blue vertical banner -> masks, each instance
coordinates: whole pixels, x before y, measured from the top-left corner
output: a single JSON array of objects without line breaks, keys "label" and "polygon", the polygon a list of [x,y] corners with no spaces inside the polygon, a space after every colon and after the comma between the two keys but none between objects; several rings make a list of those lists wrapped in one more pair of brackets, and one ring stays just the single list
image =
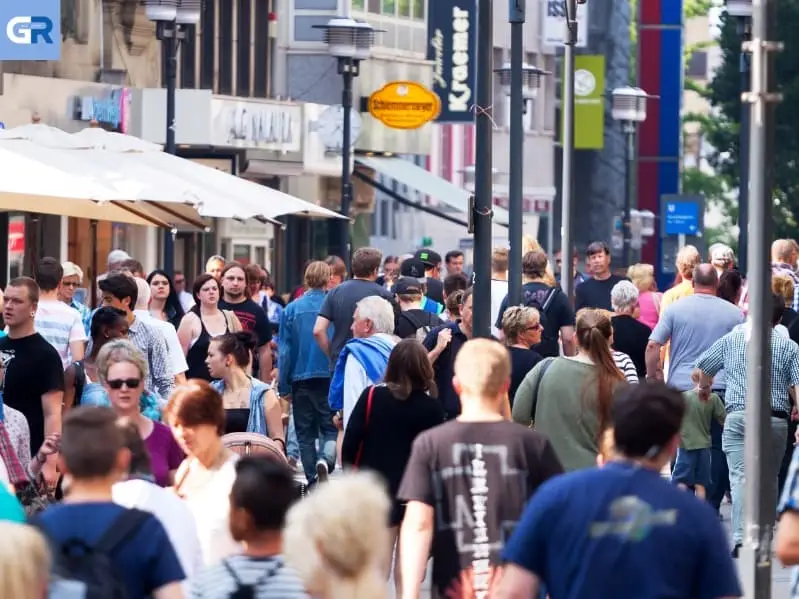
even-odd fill
[{"label": "blue vertical banner", "polygon": [[56,60],[60,59],[61,41],[60,23],[61,0],[1,0],[0,5],[0,61],[23,61]]},{"label": "blue vertical banner", "polygon": [[477,25],[477,0],[435,0],[428,3],[427,36],[427,59],[433,62],[433,89],[441,101],[441,110],[436,122],[447,123],[474,123],[475,117],[473,106],[475,102]]}]

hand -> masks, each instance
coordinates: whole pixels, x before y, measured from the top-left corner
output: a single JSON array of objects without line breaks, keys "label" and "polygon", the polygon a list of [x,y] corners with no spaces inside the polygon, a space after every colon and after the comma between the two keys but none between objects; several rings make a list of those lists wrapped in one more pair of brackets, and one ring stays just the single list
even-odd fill
[{"label": "hand", "polygon": [[280,395],[280,399],[287,404],[290,404],[292,400],[292,396],[289,394],[285,394],[287,395]]},{"label": "hand", "polygon": [[799,427],[795,433],[795,441],[794,445],[799,445]]},{"label": "hand", "polygon": [[273,368],[273,369],[270,374],[270,380],[273,381],[277,381],[279,377],[279,371],[277,368]]},{"label": "hand", "polygon": [[332,421],[334,425],[339,431],[343,430],[343,420],[337,412],[333,417]]},{"label": "hand", "polygon": [[791,420],[795,421],[799,421],[799,408],[795,407],[794,407],[791,412]]},{"label": "hand", "polygon": [[48,457],[60,451],[61,433],[52,433],[45,438],[45,439],[36,456],[37,460],[42,463],[44,463]]},{"label": "hand", "polygon": [[49,461],[42,465],[41,473],[48,490],[54,490],[57,485],[59,476],[54,459]]},{"label": "hand", "polygon": [[442,350],[447,347],[451,340],[452,336],[452,329],[448,328],[443,328],[438,334],[437,338],[436,349]]}]

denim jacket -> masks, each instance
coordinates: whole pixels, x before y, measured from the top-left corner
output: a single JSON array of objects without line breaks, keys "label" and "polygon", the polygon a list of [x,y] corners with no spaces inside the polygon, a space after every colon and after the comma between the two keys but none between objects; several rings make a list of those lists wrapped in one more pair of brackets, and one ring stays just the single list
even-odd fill
[{"label": "denim jacket", "polygon": [[279,373],[278,390],[281,395],[291,394],[291,383],[316,378],[330,378],[329,360],[319,347],[314,338],[313,333],[314,325],[327,293],[320,290],[309,290],[303,296],[292,302],[283,310],[280,323],[280,333],[278,345],[278,365]]},{"label": "denim jacket", "polygon": [[[266,423],[264,406],[266,392],[270,390],[271,386],[264,382],[254,378],[250,377],[251,384],[250,397],[249,399],[250,403],[249,407],[250,411],[247,428],[247,432],[260,434],[264,436],[268,436],[268,431]],[[211,382],[211,386],[221,395],[225,393],[225,384],[223,380],[216,380]]]}]

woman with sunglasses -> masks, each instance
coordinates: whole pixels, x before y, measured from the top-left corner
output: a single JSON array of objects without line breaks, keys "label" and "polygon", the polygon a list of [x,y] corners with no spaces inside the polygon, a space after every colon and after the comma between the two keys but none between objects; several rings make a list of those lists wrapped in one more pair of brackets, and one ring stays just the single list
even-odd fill
[{"label": "woman with sunglasses", "polygon": [[119,416],[136,425],[150,455],[151,467],[155,483],[163,487],[171,485],[174,480],[174,476],[184,457],[183,453],[166,425],[148,418],[142,414],[140,402],[148,372],[147,362],[141,353],[129,340],[116,340],[105,345],[97,358],[97,366],[100,379],[108,395],[111,407]]},{"label": "woman with sunglasses", "polygon": [[511,383],[508,394],[511,406],[517,389],[527,374],[536,364],[542,360],[542,356],[531,348],[541,342],[543,326],[540,322],[540,314],[536,308],[515,306],[505,310],[502,319],[502,330],[511,358]]}]

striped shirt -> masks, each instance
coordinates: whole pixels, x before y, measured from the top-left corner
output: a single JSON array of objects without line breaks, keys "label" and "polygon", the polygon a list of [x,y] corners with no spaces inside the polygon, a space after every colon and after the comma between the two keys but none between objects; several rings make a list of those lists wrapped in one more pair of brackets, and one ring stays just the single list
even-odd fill
[{"label": "striped shirt", "polygon": [[628,383],[635,384],[640,382],[635,366],[630,357],[626,354],[620,351],[612,350],[612,356],[617,367],[622,373]]},{"label": "striped shirt", "polygon": [[35,319],[35,330],[50,343],[58,352],[65,370],[71,362],[69,344],[76,341],[84,342],[88,340],[81,316],[77,310],[58,300],[43,300],[38,303]]},{"label": "striped shirt", "polygon": [[215,565],[202,571],[192,580],[190,599],[230,599],[240,586],[254,586],[254,599],[310,599],[296,573],[285,565],[282,557],[255,558],[239,555],[230,557]]}]

